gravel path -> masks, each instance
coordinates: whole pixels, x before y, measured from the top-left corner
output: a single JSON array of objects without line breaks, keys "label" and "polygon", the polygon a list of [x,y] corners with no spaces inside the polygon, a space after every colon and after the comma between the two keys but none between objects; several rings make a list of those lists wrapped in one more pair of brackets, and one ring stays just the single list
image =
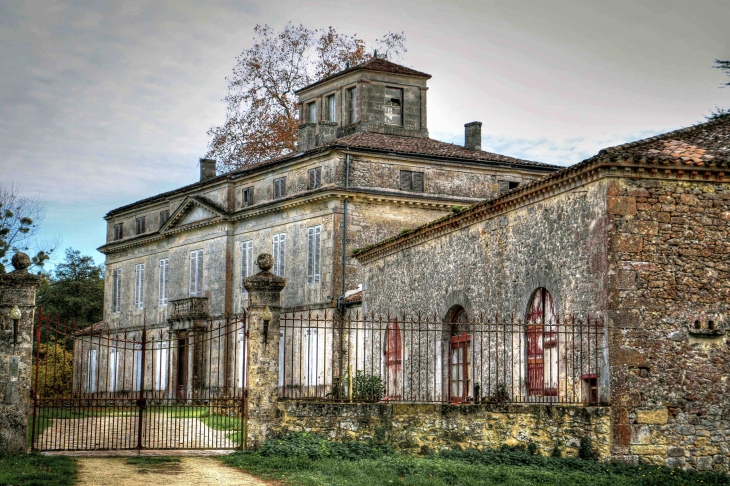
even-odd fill
[{"label": "gravel path", "polygon": [[242,471],[227,466],[215,458],[209,457],[180,457],[180,462],[149,465],[127,464],[127,457],[79,457],[79,480],[76,485],[83,486],[133,486],[146,485],[184,486],[191,485],[197,486],[214,485],[227,486],[231,485],[250,486],[272,485],[276,483],[262,481]]}]

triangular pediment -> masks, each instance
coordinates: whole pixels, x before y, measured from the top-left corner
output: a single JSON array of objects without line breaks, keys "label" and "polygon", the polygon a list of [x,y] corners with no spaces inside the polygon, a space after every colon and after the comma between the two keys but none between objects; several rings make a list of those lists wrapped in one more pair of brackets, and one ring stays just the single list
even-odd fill
[{"label": "triangular pediment", "polygon": [[181,204],[173,213],[165,224],[159,230],[163,232],[176,228],[191,225],[225,219],[227,216],[226,211],[213,202],[206,199],[200,196],[192,196],[186,198]]}]

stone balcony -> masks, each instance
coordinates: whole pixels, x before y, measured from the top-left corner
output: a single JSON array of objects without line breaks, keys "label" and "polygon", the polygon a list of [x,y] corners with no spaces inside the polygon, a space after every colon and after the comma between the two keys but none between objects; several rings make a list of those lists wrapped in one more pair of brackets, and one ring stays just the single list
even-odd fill
[{"label": "stone balcony", "polygon": [[188,297],[182,299],[170,300],[170,313],[167,321],[188,320],[201,320],[209,318],[208,297]]}]

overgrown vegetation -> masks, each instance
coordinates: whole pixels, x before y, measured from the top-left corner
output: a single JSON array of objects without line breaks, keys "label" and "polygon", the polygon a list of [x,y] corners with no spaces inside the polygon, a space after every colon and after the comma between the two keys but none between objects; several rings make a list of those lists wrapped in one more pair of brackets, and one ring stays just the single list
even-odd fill
[{"label": "overgrown vegetation", "polygon": [[0,457],[0,484],[18,486],[69,486],[74,484],[77,476],[77,466],[74,458],[63,456],[45,456],[36,454]]},{"label": "overgrown vegetation", "polygon": [[[381,377],[367,373],[361,370],[357,370],[352,382],[352,400],[363,402],[377,402],[381,400],[385,393],[385,385]],[[350,399],[349,369],[343,380],[343,391],[341,395],[346,399]]]},{"label": "overgrown vegetation", "polygon": [[[370,441],[332,442],[313,434],[299,433],[266,441],[257,452],[243,452],[221,457],[227,464],[241,468],[264,478],[281,480],[286,484],[308,484],[367,485],[378,484],[439,486],[443,485],[460,486],[503,484],[516,485],[545,485],[576,486],[580,485],[621,486],[636,485],[641,486],[730,485],[730,476],[720,473],[699,473],[653,466],[634,466],[621,463],[605,463],[577,458],[549,457],[534,444],[511,448],[506,446],[496,450],[455,449],[418,457],[398,453],[389,446]],[[583,447],[588,451],[593,450],[593,445],[583,440]]]}]

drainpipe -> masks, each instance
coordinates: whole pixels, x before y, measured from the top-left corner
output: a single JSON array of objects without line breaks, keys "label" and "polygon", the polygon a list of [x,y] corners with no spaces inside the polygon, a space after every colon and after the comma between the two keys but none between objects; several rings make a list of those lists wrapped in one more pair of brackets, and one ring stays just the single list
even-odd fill
[{"label": "drainpipe", "polygon": [[[341,296],[338,299],[337,306],[340,311],[344,313],[344,306],[342,302],[345,296],[346,288],[346,254],[347,230],[348,199],[346,195],[343,204],[343,226],[342,249],[342,266],[341,270],[342,284]],[[345,186],[346,191],[349,187],[350,155],[346,153],[346,163]]]}]

